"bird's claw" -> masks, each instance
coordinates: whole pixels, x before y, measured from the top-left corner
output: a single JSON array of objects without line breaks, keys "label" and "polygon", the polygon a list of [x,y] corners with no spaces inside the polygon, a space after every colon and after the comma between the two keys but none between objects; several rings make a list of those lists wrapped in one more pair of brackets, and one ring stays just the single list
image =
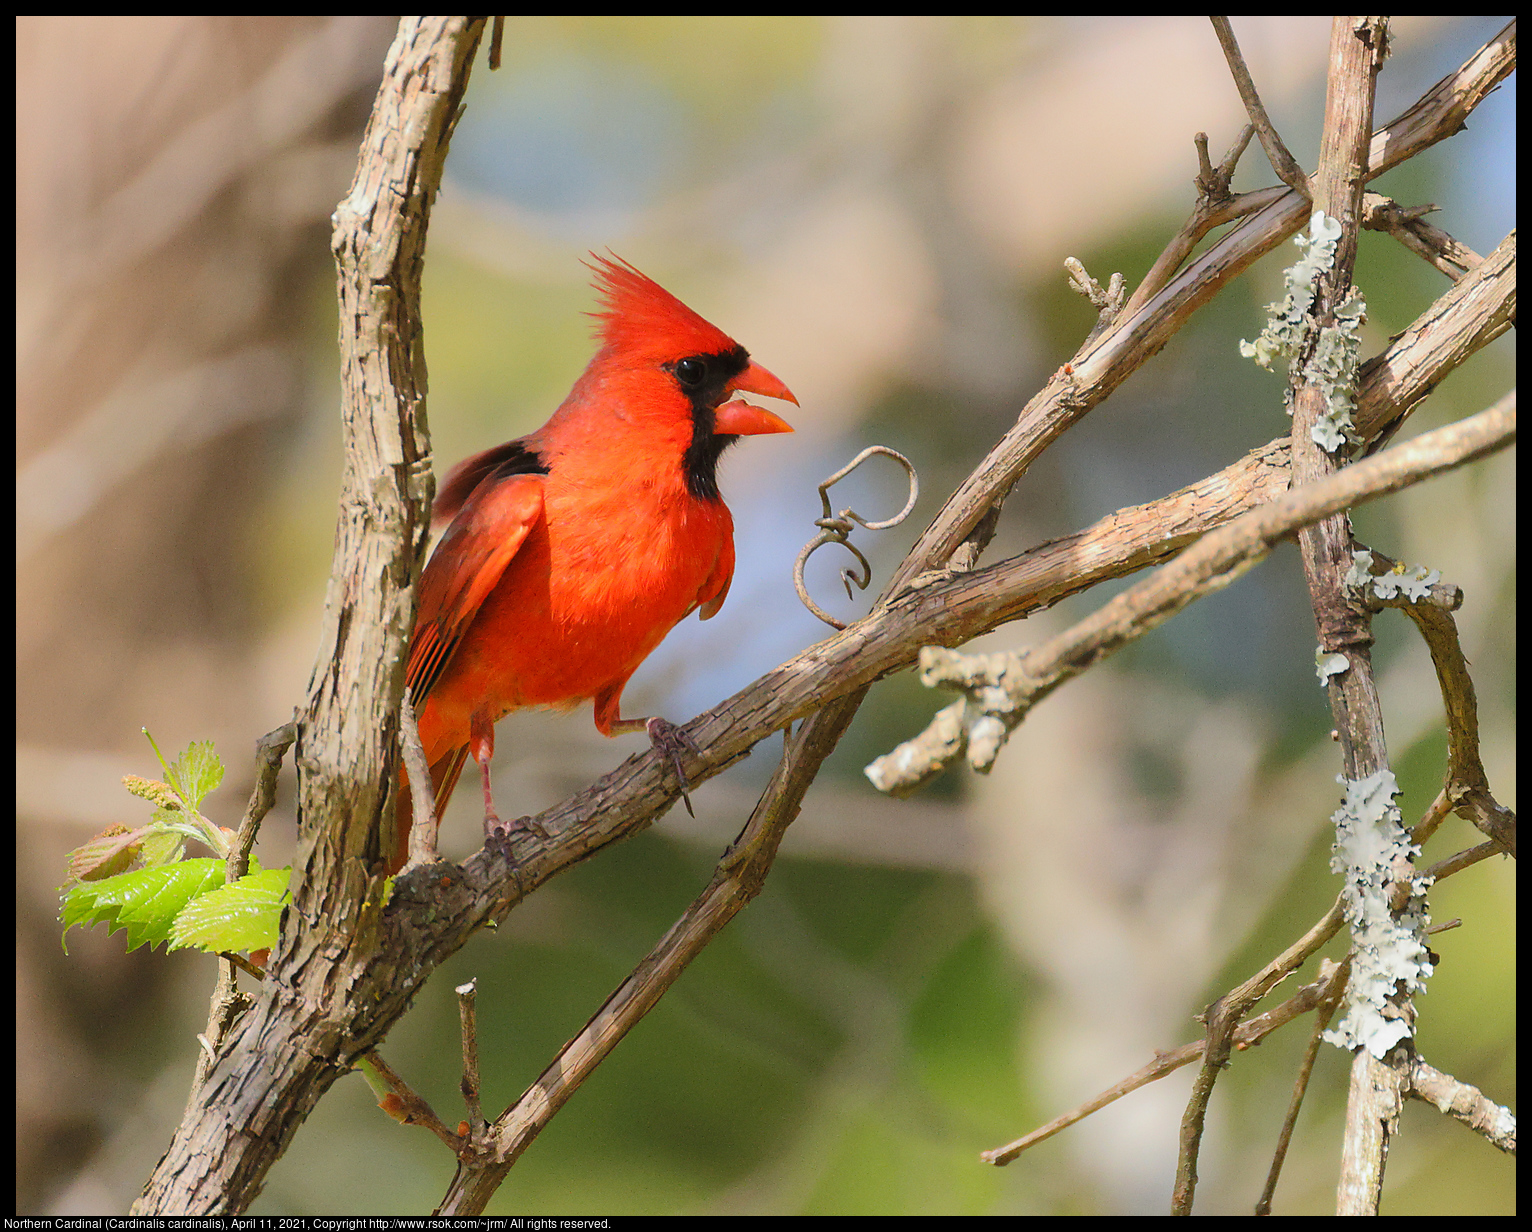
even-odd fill
[{"label": "bird's claw", "polygon": [[688,734],[681,728],[661,717],[654,717],[646,720],[645,727],[654,749],[668,760],[676,776],[682,798],[689,815],[696,817],[689,794],[689,784],[682,762],[682,754],[700,755],[701,751]]},{"label": "bird's claw", "polygon": [[494,811],[488,811],[484,819],[484,831],[486,844],[491,843],[507,851],[511,835],[517,831],[526,830],[545,842],[551,842],[551,834],[531,816],[526,816],[515,818],[508,822],[502,821]]}]

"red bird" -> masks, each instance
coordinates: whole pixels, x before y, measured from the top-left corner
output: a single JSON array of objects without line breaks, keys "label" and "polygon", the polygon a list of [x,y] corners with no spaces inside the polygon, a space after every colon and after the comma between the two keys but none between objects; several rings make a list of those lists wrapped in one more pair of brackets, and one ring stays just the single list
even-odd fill
[{"label": "red bird", "polygon": [[[568,707],[593,698],[595,726],[607,737],[643,729],[671,757],[685,793],[678,753],[687,741],[664,718],[619,718],[621,692],[633,672],[678,622],[694,611],[710,619],[725,600],[734,567],[733,520],[718,491],[718,457],[740,436],[792,431],[778,415],[730,396],[745,392],[797,402],[783,382],[751,360],[745,349],[628,263],[595,257],[600,349],[555,415],[538,431],[468,458],[449,474],[433,506],[433,520],[451,522],[424,570],[406,674],[440,817],[469,755],[480,765],[487,834],[499,824],[489,786],[495,722],[514,709],[546,705]],[[401,768],[393,872],[405,863],[412,816],[406,776]]]}]

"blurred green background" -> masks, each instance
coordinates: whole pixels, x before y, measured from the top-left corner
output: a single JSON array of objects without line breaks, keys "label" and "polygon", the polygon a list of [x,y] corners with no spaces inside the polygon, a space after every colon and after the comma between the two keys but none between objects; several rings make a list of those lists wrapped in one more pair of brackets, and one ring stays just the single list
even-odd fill
[{"label": "blurred green background", "polygon": [[[1198,1034],[1191,1015],[1305,930],[1334,898],[1327,837],[1337,769],[1298,558],[1291,547],[1040,706],[985,780],[956,770],[907,803],[877,796],[860,771],[945,705],[906,673],[878,684],[812,794],[763,893],[700,958],[526,1153],[489,1209],[502,1214],[1159,1214],[1167,1209],[1187,1068],[995,1170],[977,1159]],[[1198,129],[1219,158],[1244,120],[1211,29],[1203,18],[564,18],[510,19],[501,71],[478,62],[430,231],[424,303],[437,474],[465,454],[537,427],[591,355],[587,251],[615,250],[737,338],[799,395],[794,436],[746,440],[723,464],[740,565],[720,618],[678,628],[629,686],[635,711],[689,719],[825,633],[792,594],[790,566],[819,512],[815,485],[868,442],[896,446],[921,469],[921,505],[897,531],[858,538],[881,581],[934,511],[1091,327],[1093,310],[1065,289],[1063,258],[1137,282],[1190,208]],[[141,809],[117,780],[153,769],[142,726],[166,749],[213,737],[231,770],[210,811],[232,826],[252,784],[248,750],[303,700],[329,566],[340,461],[328,215],[345,190],[393,24],[379,17],[18,18],[18,1210],[73,1215],[124,1211],[180,1119],[214,971],[200,956],[124,954],[121,937],[76,934],[64,959],[53,917],[65,850]],[[449,1121],[458,1118],[456,983],[478,979],[486,1110],[495,1113],[524,1089],[701,889],[772,768],[773,742],[697,793],[697,822],[675,816],[562,876],[447,963],[390,1037],[384,1054]],[[1204,477],[1285,430],[1280,379],[1238,358],[1295,251],[1285,245],[1231,287],[1032,469],[1008,501],[993,560]],[[1502,454],[1358,513],[1359,538],[1460,584],[1492,786],[1514,807],[1515,462]],[[1509,862],[1488,861],[1432,891],[1441,964],[1420,1007],[1424,1057],[1504,1103],[1514,1100],[1514,888]],[[269,1178],[255,1214],[423,1213],[439,1200],[453,1163],[431,1135],[394,1125],[355,1076],[335,1085]],[[1455,137],[1374,184],[1485,254],[1515,225],[1515,77]],[[1216,1094],[1201,1164],[1200,1213],[1249,1212],[1260,1189],[1306,1027],[1300,1023],[1237,1058]],[[1384,1213],[1508,1214],[1514,1209],[1514,1163],[1426,1105],[1410,1105],[1390,1156]],[[598,737],[585,711],[511,716],[500,727],[496,793],[526,813],[566,796],[642,746]],[[1400,618],[1377,622],[1386,719],[1407,820],[1430,804],[1446,764],[1440,705],[1426,652]],[[1323,106],[1327,19],[1271,17],[1234,22],[1273,119],[1301,163],[1314,165]],[[1332,1211],[1348,1059],[1324,1048],[1274,1213]],[[1391,119],[1503,25],[1505,18],[1397,18],[1376,117]],[[1364,233],[1358,267],[1375,352],[1447,288],[1445,278],[1386,237]],[[1413,418],[1407,434],[1472,414],[1514,385],[1514,343],[1506,337],[1451,376]],[[903,478],[874,463],[832,493],[871,518],[899,507]],[[1100,605],[1097,591],[987,637],[982,648],[1029,646]],[[294,827],[288,778],[259,848],[268,866],[290,859]],[[818,602],[846,618],[866,610],[840,593],[833,548],[808,570]],[[460,793],[443,831],[449,855],[475,847],[474,793]],[[1478,839],[1452,818],[1426,850],[1433,861]],[[1274,180],[1252,149],[1234,188]]]}]

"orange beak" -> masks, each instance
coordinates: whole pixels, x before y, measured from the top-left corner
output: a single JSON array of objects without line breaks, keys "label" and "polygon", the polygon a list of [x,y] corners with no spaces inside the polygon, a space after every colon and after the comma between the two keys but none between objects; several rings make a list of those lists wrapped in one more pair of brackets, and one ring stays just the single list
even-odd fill
[{"label": "orange beak", "polygon": [[[715,433],[730,435],[760,435],[794,431],[790,424],[773,413],[741,400],[723,403],[715,412]],[[751,362],[745,371],[724,386],[727,392],[750,393],[789,401],[797,405],[797,399],[780,379],[758,364]]]}]

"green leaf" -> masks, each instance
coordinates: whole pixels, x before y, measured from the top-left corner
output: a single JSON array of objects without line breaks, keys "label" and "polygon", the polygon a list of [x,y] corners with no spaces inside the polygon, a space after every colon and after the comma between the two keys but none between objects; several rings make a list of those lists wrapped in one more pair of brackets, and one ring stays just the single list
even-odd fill
[{"label": "green leaf", "polygon": [[[140,855],[141,862],[148,868],[179,862],[184,852],[185,840],[183,835],[173,830],[149,835],[144,841]],[[181,821],[185,815],[169,810],[157,810],[154,816],[154,822],[169,821],[173,823]]]},{"label": "green leaf", "polygon": [[226,861],[213,859],[194,859],[167,866],[132,871],[98,881],[78,883],[64,895],[60,915],[66,939],[68,930],[78,924],[86,927],[105,922],[109,932],[126,929],[129,952],[145,944],[153,945],[167,943],[174,920],[190,901],[224,883]]},{"label": "green leaf", "polygon": [[203,895],[188,904],[176,919],[171,931],[170,949],[195,947],[214,952],[258,950],[275,946],[282,906],[286,898],[291,868],[279,868],[255,872]]},{"label": "green leaf", "polygon": [[187,802],[190,809],[197,810],[203,798],[219,786],[224,774],[224,767],[214,751],[213,741],[193,741],[170,771],[170,781]]}]

